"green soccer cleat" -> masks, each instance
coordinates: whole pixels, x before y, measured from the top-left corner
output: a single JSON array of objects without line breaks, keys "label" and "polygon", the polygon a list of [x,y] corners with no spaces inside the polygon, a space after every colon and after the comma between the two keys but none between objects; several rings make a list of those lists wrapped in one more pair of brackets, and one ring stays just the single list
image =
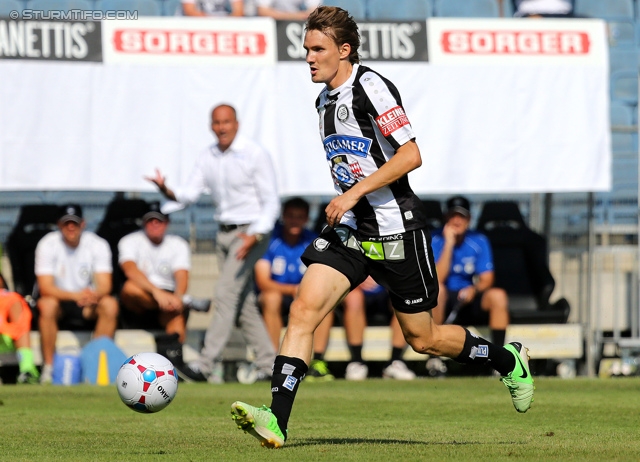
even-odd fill
[{"label": "green soccer cleat", "polygon": [[305,381],[310,382],[314,382],[331,381],[335,379],[335,378],[331,373],[326,362],[322,360],[312,360],[309,366],[309,369],[305,376]]},{"label": "green soccer cleat", "polygon": [[500,379],[505,386],[509,389],[515,409],[520,413],[524,413],[530,408],[533,401],[534,388],[534,381],[529,369],[528,362],[529,358],[528,349],[518,342],[511,342],[503,347],[512,352],[515,357],[516,365],[513,371]]},{"label": "green soccer cleat", "polygon": [[231,409],[232,417],[239,429],[243,430],[256,438],[261,442],[261,446],[274,449],[282,447],[285,441],[285,437],[280,429],[278,425],[277,419],[268,407],[264,405],[260,408],[255,407],[242,402],[237,401],[232,404]]}]

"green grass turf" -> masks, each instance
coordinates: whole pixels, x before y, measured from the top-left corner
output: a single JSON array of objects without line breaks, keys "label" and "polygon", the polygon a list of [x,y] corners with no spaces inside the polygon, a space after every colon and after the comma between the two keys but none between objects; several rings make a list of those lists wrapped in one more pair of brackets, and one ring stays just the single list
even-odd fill
[{"label": "green grass turf", "polygon": [[135,413],[120,402],[115,388],[84,385],[71,387],[12,385],[0,386],[0,413],[3,423],[0,432],[0,461],[39,460],[145,461],[152,460],[181,461],[256,461],[275,460],[298,461],[514,461],[587,461],[640,461],[640,379],[538,379],[534,405],[525,415],[514,410],[507,390],[498,379],[472,378],[423,379],[410,382],[385,381],[380,379],[358,382],[305,383],[300,389],[290,424],[289,440],[282,450],[263,449],[255,439],[236,428],[229,414],[230,404],[237,399],[256,405],[270,402],[269,384],[239,385],[181,384],[174,402],[162,412],[149,415]]}]

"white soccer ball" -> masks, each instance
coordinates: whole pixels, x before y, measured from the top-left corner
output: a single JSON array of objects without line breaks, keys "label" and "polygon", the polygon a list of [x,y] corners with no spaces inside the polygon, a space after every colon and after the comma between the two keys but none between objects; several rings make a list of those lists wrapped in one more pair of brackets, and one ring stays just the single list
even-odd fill
[{"label": "white soccer ball", "polygon": [[121,367],[116,378],[116,382],[118,393],[123,403],[135,411],[143,413],[152,413],[160,411],[170,404],[176,395],[178,386],[178,375],[172,363],[162,355],[155,353],[140,353],[128,358]]}]

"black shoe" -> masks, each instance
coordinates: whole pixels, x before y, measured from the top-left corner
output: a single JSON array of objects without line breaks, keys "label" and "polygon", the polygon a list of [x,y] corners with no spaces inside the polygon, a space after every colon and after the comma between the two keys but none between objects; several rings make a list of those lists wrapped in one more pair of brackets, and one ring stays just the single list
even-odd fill
[{"label": "black shoe", "polygon": [[199,382],[206,382],[207,378],[201,371],[188,365],[183,363],[179,366],[175,365],[179,378],[188,383]]},{"label": "black shoe", "polygon": [[194,298],[186,294],[183,298],[183,308],[199,312],[208,312],[210,308],[212,301],[209,299],[202,299]]},{"label": "black shoe", "polygon": [[183,346],[179,341],[179,336],[177,333],[169,334],[162,333],[155,336],[156,348],[157,353],[167,358],[177,367],[184,365],[182,349],[183,351]]}]

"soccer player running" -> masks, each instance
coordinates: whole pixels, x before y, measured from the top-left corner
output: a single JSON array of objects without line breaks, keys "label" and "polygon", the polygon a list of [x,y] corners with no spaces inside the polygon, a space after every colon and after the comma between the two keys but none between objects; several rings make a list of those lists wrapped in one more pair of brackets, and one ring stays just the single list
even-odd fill
[{"label": "soccer player running", "polygon": [[308,267],[290,309],[289,325],[273,367],[271,407],[255,407],[239,401],[233,403],[231,413],[238,427],[254,436],[266,447],[280,448],[286,440],[288,422],[298,388],[307,371],[312,351],[313,333],[325,316],[336,307],[349,291],[356,287],[370,275],[389,291],[393,306],[407,342],[416,352],[449,357],[461,363],[486,364],[497,370],[511,394],[517,412],[527,412],[533,400],[533,381],[528,366],[527,350],[519,343],[497,346],[457,325],[436,325],[430,311],[437,305],[438,285],[423,206],[410,187],[407,175],[422,163],[414,132],[404,111],[399,93],[392,83],[371,69],[359,63],[360,39],[357,24],[348,12],[340,8],[320,6],[308,17],[305,27],[304,47],[312,81],[326,85],[316,101],[320,122],[320,133],[338,195],[325,208],[328,225],[306,250],[301,259]]}]

